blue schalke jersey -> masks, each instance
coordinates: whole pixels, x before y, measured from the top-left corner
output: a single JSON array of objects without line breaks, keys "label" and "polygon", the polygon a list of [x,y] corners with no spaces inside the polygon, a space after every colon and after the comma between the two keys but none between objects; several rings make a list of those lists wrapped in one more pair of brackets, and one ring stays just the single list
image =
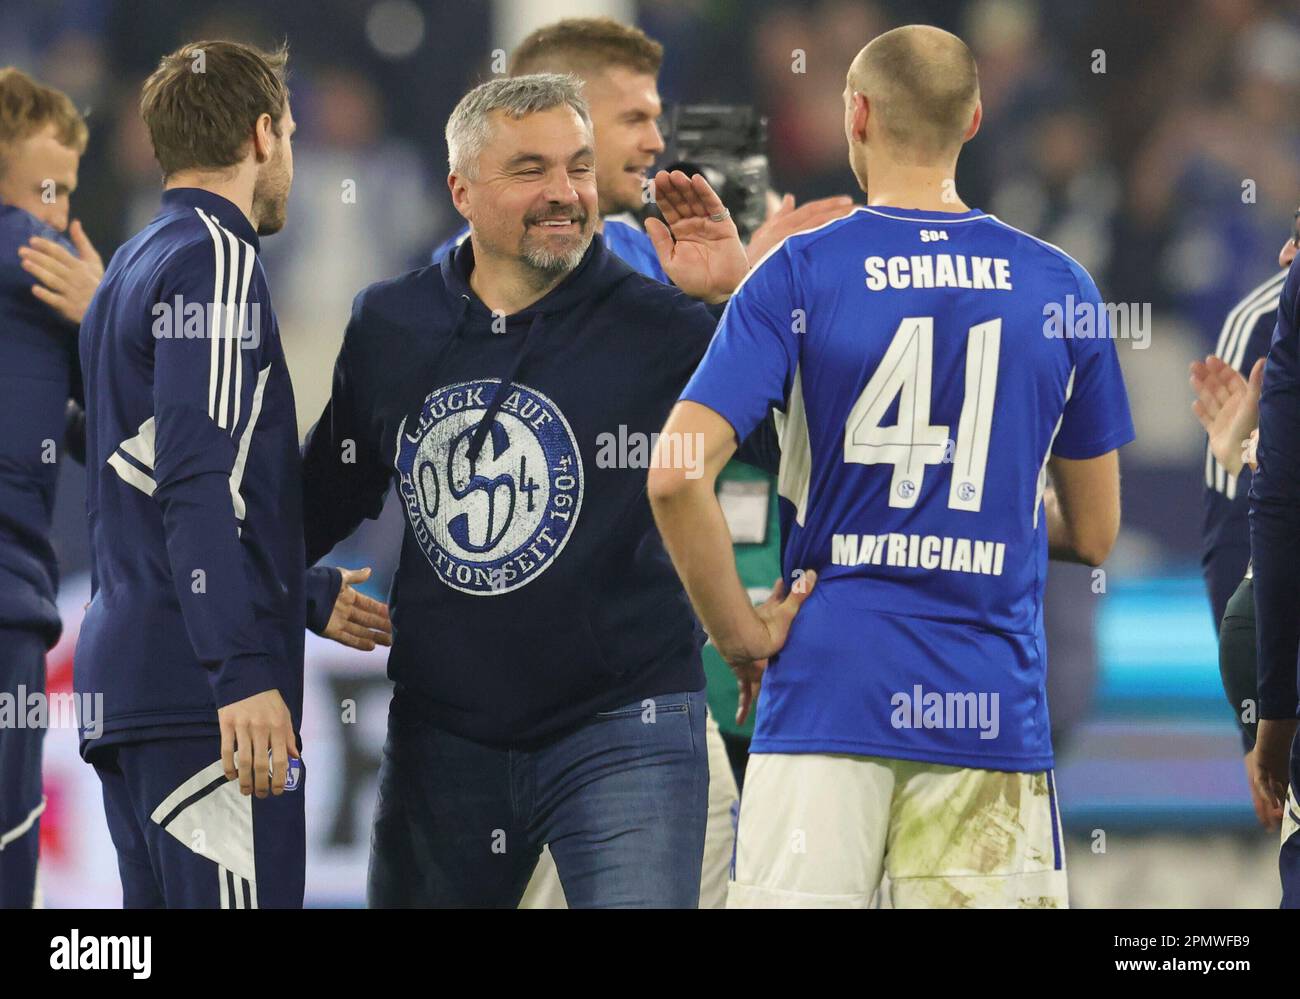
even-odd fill
[{"label": "blue schalke jersey", "polygon": [[820,578],[763,681],[752,751],[862,754],[999,770],[1036,771],[1052,767],[1042,604],[1049,546],[1043,504],[1048,456],[1086,460],[1116,449],[1135,436],[1113,338],[1122,335],[1086,271],[1063,252],[978,211],[953,213],[866,207],[780,244],[741,284],[702,363],[681,397],[715,409],[743,440],[775,406],[783,450],[779,480],[786,585],[796,585],[799,570],[814,569]]}]

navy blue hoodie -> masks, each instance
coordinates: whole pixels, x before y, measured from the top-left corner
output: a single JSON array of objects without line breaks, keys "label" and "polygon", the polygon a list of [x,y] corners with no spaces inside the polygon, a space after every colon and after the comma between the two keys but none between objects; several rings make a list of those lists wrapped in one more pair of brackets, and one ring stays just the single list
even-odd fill
[{"label": "navy blue hoodie", "polygon": [[62,236],[19,207],[0,205],[0,395],[0,627],[39,630],[49,647],[57,641],[61,628],[56,603],[58,568],[50,537],[59,457],[63,454],[70,398],[80,399],[80,376],[76,352],[77,325],[67,322],[31,293],[35,278],[22,268],[18,251],[33,236],[41,236],[73,249]]},{"label": "navy blue hoodie", "polygon": [[332,397],[304,448],[304,508],[308,559],[316,559],[380,509],[390,482],[395,480],[407,523],[390,599],[394,636],[388,675],[435,724],[458,735],[497,746],[524,746],[563,733],[600,711],[656,694],[703,689],[701,633],[655,527],[646,495],[648,449],[713,336],[716,314],[678,290],[634,272],[596,238],[576,269],[537,303],[510,317],[494,317],[469,286],[474,250],[468,239],[442,262],[369,287],[357,297],[335,369]]}]

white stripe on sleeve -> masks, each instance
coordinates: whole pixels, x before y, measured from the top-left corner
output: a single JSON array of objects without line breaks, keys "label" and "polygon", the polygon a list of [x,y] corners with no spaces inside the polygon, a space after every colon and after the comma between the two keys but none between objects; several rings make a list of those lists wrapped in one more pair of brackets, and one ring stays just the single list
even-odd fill
[{"label": "white stripe on sleeve", "polygon": [[210,339],[210,359],[208,416],[216,421],[218,408],[217,401],[219,392],[224,393],[218,331],[222,321],[221,313],[222,293],[225,282],[225,245],[215,223],[203,210],[196,207],[195,211],[208,229],[214,245],[215,268],[212,303],[203,303],[209,311],[207,333]]}]

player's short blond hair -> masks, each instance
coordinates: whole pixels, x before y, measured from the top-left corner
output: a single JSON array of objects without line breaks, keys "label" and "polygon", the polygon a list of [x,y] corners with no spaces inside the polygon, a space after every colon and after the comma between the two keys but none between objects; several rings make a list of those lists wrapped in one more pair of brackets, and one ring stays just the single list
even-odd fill
[{"label": "player's short blond hair", "polygon": [[962,144],[980,96],[977,66],[968,46],[954,34],[926,25],[909,25],[888,31],[874,39],[857,55],[849,71],[849,90],[863,93],[878,118],[887,142],[911,160],[926,161],[951,154]]},{"label": "player's short blond hair", "polygon": [[565,19],[542,27],[528,35],[513,51],[509,65],[510,75],[542,73],[571,73],[584,76],[613,67],[625,68],[635,73],[657,75],[662,64],[663,46],[639,29],[606,17]]},{"label": "player's short blond hair", "polygon": [[88,139],[88,130],[84,120],[69,97],[61,91],[41,84],[19,69],[9,66],[0,69],[0,174],[4,171],[7,157],[12,146],[53,124],[56,141],[80,154],[84,153]]}]

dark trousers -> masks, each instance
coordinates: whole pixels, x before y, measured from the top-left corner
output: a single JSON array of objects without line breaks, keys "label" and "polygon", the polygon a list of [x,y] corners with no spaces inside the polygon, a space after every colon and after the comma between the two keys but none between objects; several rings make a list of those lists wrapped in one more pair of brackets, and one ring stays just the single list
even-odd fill
[{"label": "dark trousers", "polygon": [[1255,711],[1247,712],[1248,706],[1257,704],[1256,654],[1256,623],[1252,579],[1243,579],[1227,602],[1219,633],[1219,662],[1223,688],[1242,737],[1244,751],[1249,751],[1254,745],[1256,728]]},{"label": "dark trousers", "polygon": [[[34,900],[39,840],[39,818],[44,806],[41,768],[44,727],[18,726],[16,716],[13,724],[0,725],[0,908],[31,908]],[[14,710],[27,718],[26,695],[45,693],[46,637],[37,631],[22,629],[0,629],[0,695],[13,699]]]},{"label": "dark trousers", "polygon": [[240,794],[238,781],[227,781],[221,768],[219,736],[165,739],[97,747],[92,761],[102,784],[106,817],[117,854],[125,908],[302,908],[305,874],[305,767],[295,789],[262,799]]}]

